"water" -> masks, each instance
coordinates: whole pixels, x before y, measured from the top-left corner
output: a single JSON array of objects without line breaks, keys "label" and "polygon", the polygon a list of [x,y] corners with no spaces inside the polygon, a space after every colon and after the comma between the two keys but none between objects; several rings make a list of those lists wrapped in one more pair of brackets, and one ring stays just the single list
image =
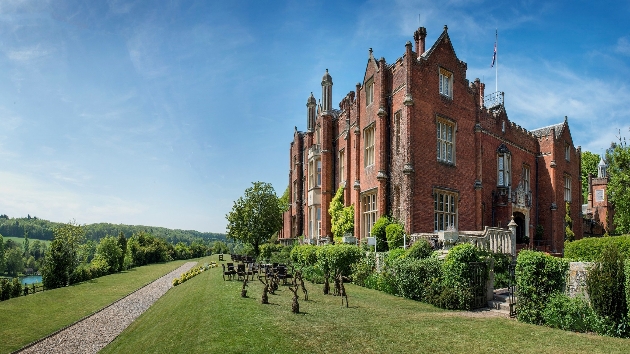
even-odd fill
[{"label": "water", "polygon": [[40,275],[29,275],[31,276],[22,277],[20,278],[20,282],[24,285],[30,285],[34,283],[41,283],[42,281],[42,276]]}]

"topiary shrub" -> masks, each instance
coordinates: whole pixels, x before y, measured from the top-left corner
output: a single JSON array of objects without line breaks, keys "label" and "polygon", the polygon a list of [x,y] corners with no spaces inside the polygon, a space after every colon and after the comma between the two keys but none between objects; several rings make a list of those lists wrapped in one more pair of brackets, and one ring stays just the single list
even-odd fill
[{"label": "topiary shrub", "polygon": [[389,250],[403,247],[404,243],[404,238],[405,234],[403,226],[399,222],[395,222],[386,226],[385,231],[386,229],[386,237],[388,242]]},{"label": "topiary shrub", "polygon": [[393,249],[387,252],[387,256],[385,258],[385,267],[389,267],[392,266],[395,261],[405,256],[405,250],[399,248],[397,249]]},{"label": "topiary shrub", "polygon": [[390,218],[384,215],[376,221],[371,230],[371,236],[376,238],[376,251],[383,252],[389,250],[387,243],[386,228],[391,222]]},{"label": "topiary shrub", "polygon": [[434,251],[432,245],[425,239],[419,239],[412,244],[411,247],[406,250],[405,257],[415,259],[422,259],[430,257]]},{"label": "topiary shrub", "polygon": [[518,255],[515,273],[516,277],[518,304],[518,310],[517,315],[519,321],[537,324],[543,324],[544,320],[542,314],[548,300],[554,292],[562,291],[564,290],[566,275],[570,264],[564,259],[556,258],[541,252],[526,250],[521,250]]},{"label": "topiary shrub", "polygon": [[292,248],[290,254],[290,258],[293,264],[303,267],[316,265],[317,261],[317,253],[318,247],[313,245],[299,245]]},{"label": "topiary shrub", "polygon": [[433,280],[442,278],[442,262],[436,258],[417,259],[404,257],[394,261],[391,267],[396,287],[396,294],[403,297],[419,301],[424,301],[428,302],[429,292],[428,288]]},{"label": "topiary shrub", "polygon": [[586,282],[587,290],[591,304],[595,312],[601,317],[611,319],[614,324],[619,324],[627,313],[626,292],[625,292],[624,257],[614,243],[606,246],[602,252],[601,258],[593,266],[589,271],[586,278]]},{"label": "topiary shrub", "polygon": [[345,276],[350,276],[352,272],[351,266],[359,260],[363,253],[360,248],[354,245],[341,244],[339,245],[332,245],[318,246],[316,251],[317,261],[316,266],[325,274],[334,275],[338,270]]}]

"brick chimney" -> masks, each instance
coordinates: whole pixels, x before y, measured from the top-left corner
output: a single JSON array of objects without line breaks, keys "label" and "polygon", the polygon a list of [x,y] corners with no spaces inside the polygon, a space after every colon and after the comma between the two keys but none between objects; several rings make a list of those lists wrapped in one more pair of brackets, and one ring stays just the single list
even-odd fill
[{"label": "brick chimney", "polygon": [[425,51],[425,41],[427,33],[425,27],[420,27],[414,32],[414,36],[416,47],[416,51],[419,58]]}]

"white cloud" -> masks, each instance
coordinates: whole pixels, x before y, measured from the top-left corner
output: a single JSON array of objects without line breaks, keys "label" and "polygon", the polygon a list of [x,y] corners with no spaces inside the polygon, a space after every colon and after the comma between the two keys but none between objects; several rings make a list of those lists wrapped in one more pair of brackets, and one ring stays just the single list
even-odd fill
[{"label": "white cloud", "polygon": [[617,44],[615,51],[621,54],[625,55],[630,56],[630,42],[627,37],[622,37],[618,39]]},{"label": "white cloud", "polygon": [[31,47],[14,50],[8,50],[5,55],[12,61],[24,63],[47,56],[51,53],[48,50],[40,48],[40,45],[36,45]]}]

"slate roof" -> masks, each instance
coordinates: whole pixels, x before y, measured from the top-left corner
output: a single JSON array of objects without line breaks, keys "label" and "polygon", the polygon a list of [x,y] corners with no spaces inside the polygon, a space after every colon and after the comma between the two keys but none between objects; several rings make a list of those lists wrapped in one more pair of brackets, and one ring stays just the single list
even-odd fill
[{"label": "slate roof", "polygon": [[555,129],[555,138],[559,138],[561,135],[566,125],[566,121],[564,121],[564,122],[544,127],[536,129],[530,131],[533,135],[539,138],[545,136],[549,135],[551,132],[552,128]]}]

